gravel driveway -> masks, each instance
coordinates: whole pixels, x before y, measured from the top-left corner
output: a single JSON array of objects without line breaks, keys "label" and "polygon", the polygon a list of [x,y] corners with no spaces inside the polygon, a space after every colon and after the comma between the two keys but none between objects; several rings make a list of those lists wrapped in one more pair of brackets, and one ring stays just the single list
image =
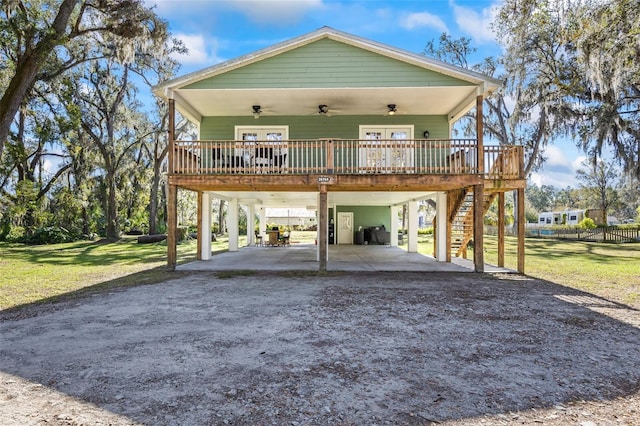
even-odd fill
[{"label": "gravel driveway", "polygon": [[263,424],[267,425],[366,424],[635,424],[640,416],[637,393],[640,388],[640,312],[574,290],[519,275],[498,276],[463,273],[335,273],[320,277],[308,272],[294,276],[271,272],[225,278],[214,273],[192,273],[161,284],[141,286],[0,316],[0,418],[3,425],[144,424],[148,425]]}]

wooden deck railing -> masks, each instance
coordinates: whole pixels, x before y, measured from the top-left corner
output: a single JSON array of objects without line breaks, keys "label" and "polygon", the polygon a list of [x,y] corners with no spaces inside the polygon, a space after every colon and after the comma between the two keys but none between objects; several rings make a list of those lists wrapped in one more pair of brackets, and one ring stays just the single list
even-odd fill
[{"label": "wooden deck railing", "polygon": [[[260,141],[175,141],[171,173],[194,175],[259,174],[442,174],[479,174],[477,154],[477,141],[472,139],[417,140],[399,140],[317,139],[312,140]],[[522,175],[522,147],[484,146],[485,176],[491,179],[519,179]]]}]

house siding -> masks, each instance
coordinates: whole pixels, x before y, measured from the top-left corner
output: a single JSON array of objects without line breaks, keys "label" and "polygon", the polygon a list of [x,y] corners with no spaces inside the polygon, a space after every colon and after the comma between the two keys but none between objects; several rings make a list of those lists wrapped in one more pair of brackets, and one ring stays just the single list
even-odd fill
[{"label": "house siding", "polygon": [[390,207],[386,206],[336,206],[336,212],[354,212],[354,231],[359,229],[359,227],[365,228],[384,225],[387,230],[391,230],[390,217]]},{"label": "house siding", "polygon": [[322,39],[272,57],[187,85],[184,89],[312,88],[352,88],[375,87],[416,87],[439,86],[472,86],[472,83],[458,79],[359,48],[329,39]]},{"label": "house siding", "polygon": [[383,116],[342,116],[338,115],[327,117],[314,115],[310,116],[291,116],[277,117],[261,116],[259,120],[247,116],[229,117],[203,117],[200,128],[200,140],[231,140],[235,139],[234,126],[238,125],[249,126],[289,126],[289,139],[311,139],[326,138],[359,139],[359,125],[383,126],[402,125],[414,125],[415,137],[420,139],[424,130],[429,130],[431,139],[449,139],[449,124],[446,116],[417,116],[409,115]]}]

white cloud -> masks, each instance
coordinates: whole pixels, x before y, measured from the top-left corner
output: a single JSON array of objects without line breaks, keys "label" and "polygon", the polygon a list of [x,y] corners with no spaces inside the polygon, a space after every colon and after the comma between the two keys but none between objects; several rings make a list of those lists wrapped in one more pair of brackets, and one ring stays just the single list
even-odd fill
[{"label": "white cloud", "polygon": [[[565,188],[568,186],[576,187],[578,184],[576,178],[576,172],[582,165],[581,163],[587,158],[583,155],[577,154],[574,148],[569,149],[566,145],[563,149],[556,145],[551,145],[545,149],[544,155],[546,160],[541,171],[530,174],[530,180],[538,186],[545,185],[555,186],[557,188]],[[570,157],[566,156],[570,153]]]},{"label": "white cloud", "polygon": [[322,0],[234,0],[228,2],[228,5],[244,14],[247,18],[256,23],[278,26],[285,26],[298,22],[310,11],[324,7]]},{"label": "white cloud", "polygon": [[407,30],[411,30],[417,28],[423,27],[427,27],[435,29],[441,32],[449,32],[447,27],[443,20],[439,17],[430,13],[426,12],[422,12],[418,13],[412,13],[405,16],[401,18],[400,25]]},{"label": "white cloud", "polygon": [[456,5],[454,1],[450,1],[455,20],[458,26],[462,31],[470,36],[479,43],[492,42],[496,40],[495,34],[490,27],[498,11],[499,3],[494,3],[490,6],[483,9],[479,12],[471,8]]},{"label": "white cloud", "polygon": [[174,34],[174,37],[182,41],[188,50],[188,54],[176,54],[172,55],[176,60],[183,64],[190,65],[212,65],[221,61],[216,55],[217,51],[218,43],[216,39],[205,39],[204,35],[200,34],[178,34]]}]

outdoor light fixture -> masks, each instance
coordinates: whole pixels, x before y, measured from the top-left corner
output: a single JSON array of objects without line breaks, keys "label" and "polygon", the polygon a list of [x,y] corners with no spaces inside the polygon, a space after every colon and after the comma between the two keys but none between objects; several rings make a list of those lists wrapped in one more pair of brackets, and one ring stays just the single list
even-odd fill
[{"label": "outdoor light fixture", "polygon": [[426,129],[423,133],[423,137],[426,139],[428,139],[430,135],[429,131],[427,130]]},{"label": "outdoor light fixture", "polygon": [[390,115],[394,115],[397,111],[396,104],[388,104],[387,107],[388,107],[388,111],[387,114]]},{"label": "outdoor light fixture", "polygon": [[257,119],[259,118],[262,111],[260,105],[253,105],[252,107],[253,111],[253,115],[255,119]]},{"label": "outdoor light fixture", "polygon": [[328,110],[329,110],[327,105],[321,104],[322,105],[318,105],[318,113],[321,114],[327,114]]}]

